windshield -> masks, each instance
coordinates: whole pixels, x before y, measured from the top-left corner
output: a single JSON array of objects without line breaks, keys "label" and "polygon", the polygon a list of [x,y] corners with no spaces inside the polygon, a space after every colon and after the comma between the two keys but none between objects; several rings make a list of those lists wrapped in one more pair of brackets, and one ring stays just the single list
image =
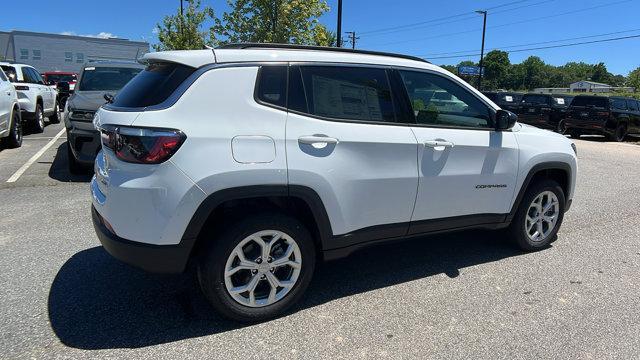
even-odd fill
[{"label": "windshield", "polygon": [[582,107],[587,106],[591,106],[603,108],[607,108],[608,103],[608,99],[603,97],[578,96],[573,99],[570,106],[578,106]]},{"label": "windshield", "polygon": [[75,82],[76,80],[76,75],[74,74],[48,74],[46,75],[47,81],[52,81],[56,83],[61,82]]},{"label": "windshield", "polygon": [[548,97],[543,95],[524,95],[522,101],[524,103],[535,104],[544,105],[548,104]]},{"label": "windshield", "polygon": [[122,67],[88,67],[84,69],[79,86],[79,91],[116,91],[120,89],[142,70],[138,68]]}]

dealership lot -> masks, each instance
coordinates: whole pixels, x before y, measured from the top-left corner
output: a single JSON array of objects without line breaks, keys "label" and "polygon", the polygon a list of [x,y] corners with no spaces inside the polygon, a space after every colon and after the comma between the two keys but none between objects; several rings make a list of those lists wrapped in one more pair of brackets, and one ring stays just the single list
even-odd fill
[{"label": "dealership lot", "polygon": [[[256,325],[242,325],[223,320],[211,311],[189,275],[167,276],[148,274],[118,262],[100,248],[90,221],[89,176],[72,176],[67,172],[64,128],[60,124],[47,126],[43,134],[26,135],[22,149],[0,150],[0,320],[2,327],[0,358],[76,358],[80,357],[193,358],[306,358],[312,355],[324,358],[356,357],[395,358],[638,358],[640,354],[640,228],[637,223],[640,200],[640,145],[609,143],[595,137],[576,141],[580,165],[577,194],[555,244],[542,252],[523,254],[502,241],[499,234],[476,231],[425,238],[363,250],[344,260],[323,265],[317,273],[303,302],[289,316]],[[6,182],[48,143],[48,149],[13,182]]]}]

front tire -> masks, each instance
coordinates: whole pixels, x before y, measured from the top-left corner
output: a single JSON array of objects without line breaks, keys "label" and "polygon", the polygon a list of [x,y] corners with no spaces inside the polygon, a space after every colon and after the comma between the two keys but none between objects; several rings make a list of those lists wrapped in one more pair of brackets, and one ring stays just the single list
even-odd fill
[{"label": "front tire", "polygon": [[561,134],[563,135],[567,134],[567,128],[565,120],[560,120],[556,128],[556,131]]},{"label": "front tire", "polygon": [[616,128],[616,129],[613,135],[609,137],[609,140],[617,142],[623,142],[625,139],[627,135],[627,126],[624,124],[619,124]]},{"label": "front tire", "polygon": [[521,202],[514,218],[509,228],[510,235],[514,242],[524,251],[536,251],[544,248],[554,241],[562,222],[565,208],[565,196],[564,192],[560,186],[555,180],[545,179],[532,184],[526,192]]},{"label": "front tire", "polygon": [[253,322],[266,320],[280,315],[299,300],[309,285],[315,268],[315,245],[309,232],[297,219],[281,214],[258,214],[231,224],[218,236],[213,236],[201,257],[198,266],[198,277],[201,288],[205,296],[217,312],[226,317],[240,322]]}]

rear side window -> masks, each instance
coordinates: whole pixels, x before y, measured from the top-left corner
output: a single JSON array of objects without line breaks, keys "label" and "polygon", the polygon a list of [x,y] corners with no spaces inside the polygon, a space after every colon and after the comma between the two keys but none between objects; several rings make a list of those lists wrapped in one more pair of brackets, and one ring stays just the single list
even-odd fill
[{"label": "rear side window", "polygon": [[139,73],[132,79],[119,91],[112,104],[113,106],[130,108],[145,107],[159,104],[166,100],[196,69],[184,65],[172,63],[150,63],[144,70]]},{"label": "rear side window", "polygon": [[319,116],[339,119],[369,121],[394,122],[395,118],[390,88],[385,69],[376,68],[337,66],[301,66],[302,81],[305,91],[308,113]]},{"label": "rear side window", "polygon": [[581,96],[577,96],[571,101],[571,106],[575,106],[582,107],[590,106],[602,108],[608,108],[608,98],[599,97]]},{"label": "rear side window", "polygon": [[13,82],[17,81],[16,69],[12,66],[3,65],[1,67],[5,73],[9,80],[9,81]]},{"label": "rear side window", "polygon": [[640,103],[638,101],[629,99],[627,101],[628,108],[633,111],[637,111],[640,110],[639,105],[640,107]]},{"label": "rear side window", "polygon": [[286,107],[287,71],[287,67],[278,65],[279,66],[264,66],[260,68],[258,79],[256,94],[257,98],[261,101],[270,104],[282,107]]}]

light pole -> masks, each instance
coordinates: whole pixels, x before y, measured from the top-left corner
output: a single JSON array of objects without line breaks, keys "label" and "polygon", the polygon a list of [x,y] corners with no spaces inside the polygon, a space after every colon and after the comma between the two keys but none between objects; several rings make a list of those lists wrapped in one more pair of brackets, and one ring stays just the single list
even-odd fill
[{"label": "light pole", "polygon": [[483,26],[482,39],[481,52],[479,65],[480,69],[480,72],[478,78],[477,86],[478,90],[481,90],[481,86],[483,73],[483,57],[484,53],[485,37],[486,29],[487,11],[485,10],[477,10],[476,13],[484,15],[483,16]]},{"label": "light pole", "polygon": [[342,21],[342,0],[338,0],[338,4],[337,25],[336,43],[337,47],[341,47],[342,46],[341,41],[342,31],[341,33]]}]

